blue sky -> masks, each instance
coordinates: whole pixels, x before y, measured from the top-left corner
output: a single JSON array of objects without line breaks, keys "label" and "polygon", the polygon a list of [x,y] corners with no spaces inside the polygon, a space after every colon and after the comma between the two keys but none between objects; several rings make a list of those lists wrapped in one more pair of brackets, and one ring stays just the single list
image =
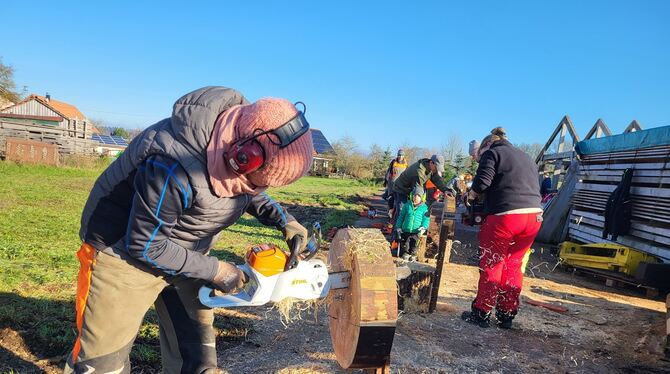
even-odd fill
[{"label": "blue sky", "polygon": [[40,95],[50,91],[53,98],[74,104],[90,117],[126,127],[145,127],[169,115],[174,101],[183,94],[204,85],[223,85],[240,89],[251,101],[268,95],[307,102],[307,118],[331,140],[351,134],[364,150],[372,143],[393,147],[404,142],[428,148],[442,146],[453,133],[463,140],[480,139],[495,125],[505,126],[513,142],[544,142],[564,114],[569,114],[582,137],[600,116],[614,132],[620,132],[634,118],[647,128],[670,124],[670,1],[587,1],[381,2],[240,2],[231,6],[228,2],[119,2],[9,1],[2,4],[4,34],[0,46],[3,63],[14,66],[16,84]]}]

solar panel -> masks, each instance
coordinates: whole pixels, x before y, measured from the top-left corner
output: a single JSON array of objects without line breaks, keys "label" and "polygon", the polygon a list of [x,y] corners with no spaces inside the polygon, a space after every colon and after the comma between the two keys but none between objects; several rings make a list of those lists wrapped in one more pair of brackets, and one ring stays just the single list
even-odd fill
[{"label": "solar panel", "polygon": [[327,153],[335,151],[334,150],[331,145],[320,130],[311,129],[312,138],[315,150],[318,154],[322,154]]},{"label": "solar panel", "polygon": [[128,144],[126,140],[119,136],[110,136],[106,135],[92,134],[91,139],[98,142],[106,145],[127,146],[128,146]]}]

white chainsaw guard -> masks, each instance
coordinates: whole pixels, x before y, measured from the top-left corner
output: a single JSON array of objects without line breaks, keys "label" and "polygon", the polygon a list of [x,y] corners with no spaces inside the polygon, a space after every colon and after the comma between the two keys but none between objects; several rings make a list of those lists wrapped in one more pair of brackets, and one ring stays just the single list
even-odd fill
[{"label": "white chainsaw guard", "polygon": [[204,286],[199,289],[199,299],[202,304],[211,308],[225,308],[263,305],[271,301],[277,302],[289,297],[305,300],[317,299],[326,297],[329,291],[330,285],[328,281],[328,269],[323,261],[316,259],[311,259],[304,261],[300,261],[295,268],[267,277],[261,274],[246,264],[237,266],[249,277],[248,281],[240,292],[226,295],[212,296],[212,288]]}]

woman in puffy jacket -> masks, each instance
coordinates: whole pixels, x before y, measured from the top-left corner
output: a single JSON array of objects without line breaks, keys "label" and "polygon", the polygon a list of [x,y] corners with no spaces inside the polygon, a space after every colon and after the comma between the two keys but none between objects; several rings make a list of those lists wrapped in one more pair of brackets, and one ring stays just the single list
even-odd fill
[{"label": "woman in puffy jacket", "polygon": [[480,276],[477,295],[472,305],[472,310],[463,313],[463,320],[488,328],[491,311],[495,308],[498,326],[502,328],[512,328],[512,321],[518,312],[520,295],[523,279],[522,265],[524,257],[529,250],[541,226],[542,218],[541,200],[538,181],[537,167],[527,154],[513,146],[507,139],[504,129],[497,127],[482,142],[477,154],[479,165],[468,198],[473,199],[485,193],[485,211],[487,215],[479,232],[480,258]]}]

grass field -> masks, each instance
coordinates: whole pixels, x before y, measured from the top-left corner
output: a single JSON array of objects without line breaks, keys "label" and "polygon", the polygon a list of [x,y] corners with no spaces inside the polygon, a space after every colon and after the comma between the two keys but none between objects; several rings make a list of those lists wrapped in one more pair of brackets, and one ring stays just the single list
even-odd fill
[{"label": "grass field", "polygon": [[[103,169],[58,168],[22,165],[0,161],[0,270],[0,327],[22,332],[22,336],[32,353],[40,357],[62,356],[69,349],[74,337],[73,305],[74,283],[78,266],[75,253],[81,243],[78,237],[80,214],[93,183]],[[353,223],[361,206],[359,197],[370,194],[377,188],[355,181],[306,177],[293,185],[269,191],[270,195],[288,207],[306,226],[318,219],[325,228]],[[224,231],[213,252],[216,257],[239,261],[246,248],[255,243],[271,242],[285,246],[278,231],[261,225],[246,214],[239,223]],[[152,362],[157,359],[157,329],[154,316],[150,313],[133,352],[136,361]],[[233,334],[223,329],[220,334]]]}]

